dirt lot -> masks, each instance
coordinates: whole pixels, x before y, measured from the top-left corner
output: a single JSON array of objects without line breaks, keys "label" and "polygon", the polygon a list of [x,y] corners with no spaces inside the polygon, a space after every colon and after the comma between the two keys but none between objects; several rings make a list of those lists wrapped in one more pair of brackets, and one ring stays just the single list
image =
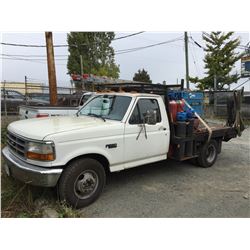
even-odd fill
[{"label": "dirt lot", "polygon": [[[250,128],[248,128],[240,138],[234,139],[227,143],[223,143],[222,152],[219,156],[216,163],[213,167],[207,169],[203,169],[186,162],[180,163],[169,160],[132,169],[110,174],[107,179],[107,185],[101,197],[93,204],[88,207],[78,211],[70,210],[67,207],[59,205],[56,201],[56,192],[50,189],[40,189],[24,187],[26,193],[22,192],[23,184],[19,184],[13,188],[16,182],[9,182],[2,174],[2,202],[6,213],[2,213],[2,216],[13,217],[107,217],[250,217]],[[46,203],[46,212],[36,209],[41,207],[41,203]],[[17,209],[15,213],[10,210]],[[20,203],[24,207],[20,209]]]}]

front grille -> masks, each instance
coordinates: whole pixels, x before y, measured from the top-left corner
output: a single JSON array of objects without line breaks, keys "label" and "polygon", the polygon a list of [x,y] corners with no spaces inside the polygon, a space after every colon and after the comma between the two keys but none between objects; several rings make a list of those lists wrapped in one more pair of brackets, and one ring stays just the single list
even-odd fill
[{"label": "front grille", "polygon": [[11,150],[12,151],[19,156],[22,156],[20,157],[25,158],[26,148],[26,141],[22,138],[13,134],[8,131],[7,134],[7,143],[9,147]]}]

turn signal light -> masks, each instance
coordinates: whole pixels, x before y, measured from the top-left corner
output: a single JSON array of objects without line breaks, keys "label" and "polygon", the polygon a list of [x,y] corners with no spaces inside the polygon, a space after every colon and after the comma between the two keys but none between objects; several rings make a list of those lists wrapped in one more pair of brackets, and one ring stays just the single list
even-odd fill
[{"label": "turn signal light", "polygon": [[36,160],[45,161],[52,161],[56,158],[54,158],[54,154],[50,153],[52,154],[42,154],[31,152],[28,151],[26,155],[28,159]]}]

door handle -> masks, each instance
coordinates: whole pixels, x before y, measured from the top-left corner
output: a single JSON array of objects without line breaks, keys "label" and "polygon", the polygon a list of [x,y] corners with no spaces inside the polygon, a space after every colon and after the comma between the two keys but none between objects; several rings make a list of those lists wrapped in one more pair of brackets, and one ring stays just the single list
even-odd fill
[{"label": "door handle", "polygon": [[159,126],[159,130],[164,130],[165,132],[166,128],[166,127],[161,126],[160,128]]}]

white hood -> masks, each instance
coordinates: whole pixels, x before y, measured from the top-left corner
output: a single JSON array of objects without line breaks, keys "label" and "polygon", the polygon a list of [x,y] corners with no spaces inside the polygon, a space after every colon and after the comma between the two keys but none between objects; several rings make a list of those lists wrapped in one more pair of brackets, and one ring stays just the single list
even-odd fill
[{"label": "white hood", "polygon": [[43,140],[43,138],[49,135],[62,132],[75,130],[80,129],[98,127],[105,125],[112,124],[113,122],[107,119],[106,122],[99,118],[84,116],[77,117],[75,116],[69,116],[67,117],[60,117],[38,118],[30,119],[17,121],[9,124],[8,129],[9,131],[21,136],[32,139],[39,140]]}]

